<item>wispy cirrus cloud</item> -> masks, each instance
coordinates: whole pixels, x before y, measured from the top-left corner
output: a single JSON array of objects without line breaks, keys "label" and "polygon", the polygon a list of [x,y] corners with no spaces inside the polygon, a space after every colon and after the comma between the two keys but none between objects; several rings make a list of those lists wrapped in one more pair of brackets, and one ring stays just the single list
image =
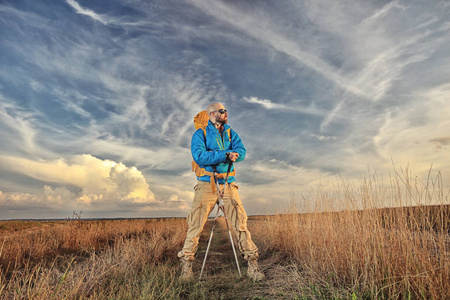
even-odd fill
[{"label": "wispy cirrus cloud", "polygon": [[277,23],[271,22],[270,18],[264,17],[265,13],[263,10],[255,10],[250,14],[237,8],[223,2],[213,2],[197,0],[192,0],[191,3],[195,5],[200,9],[235,28],[237,28],[246,34],[270,47],[290,56],[304,65],[319,73],[322,76],[347,91],[359,96],[367,97],[368,95],[356,85],[352,85],[348,84],[348,80],[344,75],[340,74],[339,70],[314,53],[302,47],[302,41],[306,41],[301,36],[299,41],[295,41],[287,37],[283,32],[283,28]]},{"label": "wispy cirrus cloud", "polygon": [[124,28],[133,27],[139,27],[143,29],[147,26],[151,24],[147,20],[134,17],[135,18],[129,18],[125,17],[124,19],[119,17],[113,17],[107,14],[102,14],[98,13],[91,9],[81,6],[77,1],[73,0],[66,0],[66,4],[67,3],[74,9],[76,13],[86,16],[105,25],[110,25],[119,26]]},{"label": "wispy cirrus cloud", "polygon": [[0,93],[0,141],[2,141],[2,146],[3,150],[12,153],[24,153],[28,154],[35,153],[41,153],[46,152],[36,142],[36,136],[38,135],[38,131],[35,126],[37,115],[33,112],[27,109],[24,109],[20,107],[13,102],[9,101]]},{"label": "wispy cirrus cloud", "polygon": [[415,98],[415,105],[401,108],[386,113],[385,121],[378,133],[374,138],[378,153],[383,156],[386,160],[395,153],[402,153],[395,156],[397,163],[408,164],[423,172],[430,168],[431,164],[437,165],[443,170],[450,170],[450,163],[448,159],[442,160],[441,158],[449,156],[447,144],[448,140],[448,129],[450,125],[450,108],[447,104],[450,91],[450,85],[447,83],[421,92],[418,95],[410,96]]},{"label": "wispy cirrus cloud", "polygon": [[74,0],[66,0],[67,3],[79,14],[81,14],[89,17],[105,25],[107,25],[110,23],[115,21],[114,19],[102,14],[99,14],[90,9],[84,8],[77,2]]},{"label": "wispy cirrus cloud", "polygon": [[258,104],[262,106],[267,109],[271,109],[284,108],[281,104],[277,104],[272,102],[271,100],[265,99],[259,99],[256,97],[243,97],[242,100],[249,103]]},{"label": "wispy cirrus cloud", "polygon": [[386,4],[382,7],[379,9],[374,11],[373,13],[362,20],[359,25],[363,26],[361,27],[372,26],[376,23],[381,21],[391,12],[396,9],[399,9],[403,11],[407,8],[404,5],[400,4],[400,1],[393,1],[391,2]]},{"label": "wispy cirrus cloud", "polygon": [[298,104],[285,104],[275,103],[270,100],[266,99],[260,99],[256,97],[244,97],[241,99],[245,102],[259,105],[269,110],[279,110],[292,112],[305,114],[322,116],[325,115],[325,112],[318,108],[313,103],[309,106],[305,107]]}]

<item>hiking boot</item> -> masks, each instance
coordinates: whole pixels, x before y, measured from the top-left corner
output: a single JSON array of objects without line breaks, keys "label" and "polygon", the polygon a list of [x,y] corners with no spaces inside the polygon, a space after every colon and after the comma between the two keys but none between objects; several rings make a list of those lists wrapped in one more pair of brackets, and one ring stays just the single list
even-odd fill
[{"label": "hiking boot", "polygon": [[181,259],[181,269],[180,280],[185,281],[191,280],[193,276],[192,265],[192,261],[184,259]]},{"label": "hiking boot", "polygon": [[258,266],[258,261],[256,260],[250,260],[252,261],[248,261],[248,267],[247,276],[253,280],[253,281],[257,282],[265,279],[265,275],[261,272]]}]

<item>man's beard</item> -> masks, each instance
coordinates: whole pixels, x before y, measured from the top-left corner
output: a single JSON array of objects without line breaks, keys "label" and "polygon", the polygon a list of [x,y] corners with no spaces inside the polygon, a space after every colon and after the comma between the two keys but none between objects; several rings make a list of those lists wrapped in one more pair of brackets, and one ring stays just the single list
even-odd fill
[{"label": "man's beard", "polygon": [[228,120],[225,118],[220,117],[216,118],[216,123],[219,123],[223,125],[228,123]]}]

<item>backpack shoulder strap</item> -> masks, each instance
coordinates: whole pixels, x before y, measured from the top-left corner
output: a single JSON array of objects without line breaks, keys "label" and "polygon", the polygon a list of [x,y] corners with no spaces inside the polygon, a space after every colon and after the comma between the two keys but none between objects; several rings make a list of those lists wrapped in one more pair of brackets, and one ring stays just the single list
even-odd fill
[{"label": "backpack shoulder strap", "polygon": [[226,130],[226,131],[228,135],[229,140],[231,143],[231,127]]}]

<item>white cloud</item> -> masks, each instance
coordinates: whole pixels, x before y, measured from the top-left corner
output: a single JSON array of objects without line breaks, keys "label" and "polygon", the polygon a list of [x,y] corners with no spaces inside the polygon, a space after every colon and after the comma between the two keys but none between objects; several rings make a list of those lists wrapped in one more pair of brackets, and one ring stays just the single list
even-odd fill
[{"label": "white cloud", "polygon": [[[14,172],[20,173],[38,180],[64,186],[74,186],[82,190],[71,200],[85,204],[102,203],[118,204],[123,203],[151,205],[159,202],[155,200],[154,195],[141,172],[134,167],[128,167],[121,163],[117,163],[110,160],[102,160],[90,155],[77,155],[68,160],[62,158],[51,161],[39,161],[23,158],[8,156],[0,156],[0,160],[2,167]],[[53,202],[68,201],[70,197],[66,190],[46,188],[44,193],[46,201],[50,204]]]},{"label": "white cloud", "polygon": [[279,104],[273,103],[269,100],[265,99],[259,99],[256,97],[243,97],[242,99],[246,102],[251,103],[258,104],[268,109],[279,108],[282,106]]},{"label": "white cloud", "polygon": [[256,97],[243,97],[242,100],[249,103],[260,105],[265,108],[271,110],[280,110],[300,113],[314,115],[318,115],[322,116],[326,114],[321,110],[316,107],[312,104],[306,107],[298,105],[290,104],[283,104],[275,103],[270,100],[266,99],[260,99]]},{"label": "white cloud", "polygon": [[55,209],[67,207],[70,207],[74,202],[76,195],[64,187],[60,187],[54,188],[48,185],[44,185],[43,189],[38,193],[30,193],[8,192],[4,192],[0,191],[0,205],[9,208],[17,209],[21,209],[26,208],[31,209],[35,207]]},{"label": "white cloud", "polygon": [[96,21],[97,21],[105,25],[110,25],[110,24],[122,26],[126,27],[129,26],[141,27],[149,24],[148,20],[137,20],[133,19],[129,21],[123,20],[116,18],[111,17],[107,15],[97,13],[93,10],[82,7],[79,3],[74,0],[66,0],[67,3],[78,13],[89,17]]},{"label": "white cloud", "polygon": [[399,1],[393,1],[389,3],[388,3],[383,7],[380,9],[376,11],[371,15],[363,20],[360,24],[360,26],[367,26],[368,24],[373,25],[373,24],[378,22],[382,22],[388,13],[393,11],[394,9],[398,9],[405,10],[405,6],[398,4]]},{"label": "white cloud", "polygon": [[317,134],[309,134],[309,136],[313,137],[321,141],[336,140],[336,137],[334,136],[317,135],[315,135]]},{"label": "white cloud", "polygon": [[92,10],[81,7],[75,0],[66,0],[67,3],[73,8],[74,8],[77,13],[80,14],[87,16],[105,25],[106,25],[112,21],[114,21],[112,19],[104,15],[100,14],[98,14]]}]

